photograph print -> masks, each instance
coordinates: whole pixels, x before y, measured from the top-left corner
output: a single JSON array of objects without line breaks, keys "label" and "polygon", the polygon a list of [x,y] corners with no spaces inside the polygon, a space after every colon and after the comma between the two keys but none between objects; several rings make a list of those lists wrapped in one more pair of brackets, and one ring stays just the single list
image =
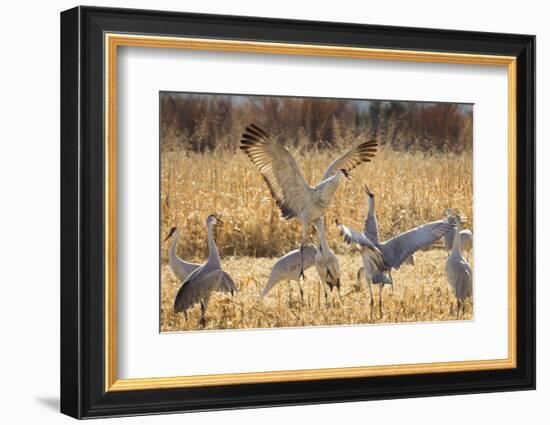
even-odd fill
[{"label": "photograph print", "polygon": [[474,320],[473,233],[473,104],[388,100],[320,98],[172,92],[160,92],[160,332],[236,329],[390,324]]}]

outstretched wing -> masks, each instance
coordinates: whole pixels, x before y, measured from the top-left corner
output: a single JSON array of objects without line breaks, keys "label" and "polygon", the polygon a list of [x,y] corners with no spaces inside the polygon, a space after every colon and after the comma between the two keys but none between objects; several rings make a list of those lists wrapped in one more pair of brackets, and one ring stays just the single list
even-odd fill
[{"label": "outstretched wing", "polygon": [[344,225],[339,225],[340,232],[343,237],[344,241],[350,244],[357,244],[364,248],[365,251],[376,266],[380,270],[386,269],[386,264],[383,256],[381,251],[376,247],[370,239],[363,234],[355,230]]},{"label": "outstretched wing", "polygon": [[354,168],[362,162],[370,162],[372,157],[374,157],[377,150],[378,141],[374,140],[370,140],[355,146],[333,161],[327,169],[321,179],[322,181],[332,176],[340,169],[350,170]]},{"label": "outstretched wing", "polygon": [[397,268],[411,255],[416,251],[435,242],[456,226],[452,223],[445,220],[440,220],[417,227],[401,234],[384,243],[381,247],[385,257],[391,267]]},{"label": "outstretched wing", "polygon": [[242,136],[240,148],[245,152],[253,163],[260,171],[268,187],[271,194],[282,213],[283,217],[289,219],[298,215],[309,202],[311,189],[303,177],[295,160],[286,148],[276,141],[272,140],[266,132],[252,123]]}]

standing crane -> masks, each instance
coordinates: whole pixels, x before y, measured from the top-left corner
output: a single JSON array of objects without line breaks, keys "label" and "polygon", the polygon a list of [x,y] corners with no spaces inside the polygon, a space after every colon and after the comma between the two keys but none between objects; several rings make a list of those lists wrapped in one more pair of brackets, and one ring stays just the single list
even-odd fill
[{"label": "standing crane", "polygon": [[312,187],[305,180],[295,160],[288,150],[277,141],[272,139],[264,130],[251,123],[242,136],[240,148],[246,153],[254,165],[259,169],[270,192],[285,219],[295,218],[301,222],[302,230],[300,249],[301,255],[301,268],[300,277],[305,278],[303,271],[303,248],[308,236],[308,226],[321,217],[329,206],[340,183],[342,177],[350,178],[349,171],[363,162],[370,162],[376,152],[377,142],[373,140],[364,142],[350,149],[331,163],[316,186]]},{"label": "standing crane", "polygon": [[207,262],[189,274],[183,282],[176,296],[174,304],[174,309],[176,313],[183,312],[187,320],[187,310],[200,302],[201,312],[199,322],[199,326],[206,325],[205,314],[210,297],[213,292],[229,292],[233,295],[237,290],[235,283],[229,274],[222,270],[222,267],[218,249],[214,240],[213,229],[215,225],[223,225],[222,221],[214,215],[209,215],[206,221],[208,236],[208,247],[209,253]]},{"label": "standing crane", "polygon": [[[304,293],[300,282],[301,260],[301,254],[299,248],[286,254],[275,263],[272,269],[267,283],[261,294],[260,298],[264,298],[275,285],[280,282],[285,280],[289,282],[289,300],[290,298],[290,282],[293,281],[297,282],[300,292],[302,303],[304,299]],[[314,265],[317,250],[312,244],[306,244],[303,249],[303,265],[304,271],[308,269]]]},{"label": "standing crane", "polygon": [[[462,229],[459,233],[459,240],[460,244],[461,252],[467,251],[468,260],[473,247],[473,232],[469,229]],[[455,232],[451,231],[444,235],[443,239],[445,247],[447,251],[448,255],[450,255],[453,246],[454,238],[454,233]],[[448,218],[453,214],[453,210],[450,208],[445,208],[444,215]]]},{"label": "standing crane", "polygon": [[461,307],[464,316],[465,308],[465,301],[472,293],[472,269],[462,255],[461,251],[459,233],[459,228],[461,221],[460,217],[456,217],[458,227],[453,230],[453,244],[451,252],[447,260],[445,269],[448,281],[453,291],[457,301],[457,321],[459,317]]},{"label": "standing crane", "polygon": [[180,233],[177,227],[172,227],[169,232],[164,241],[166,241],[171,238],[173,238],[169,253],[169,264],[172,271],[179,281],[183,282],[190,273],[201,266],[200,264],[196,263],[188,262],[180,258],[177,254],[177,246],[179,242],[180,237]]},{"label": "standing crane", "polygon": [[[450,219],[437,221],[422,225],[400,234],[386,241],[374,243],[370,238],[378,239],[378,232],[374,233],[373,229],[377,227],[376,216],[374,210],[371,216],[369,208],[369,213],[366,220],[363,233],[341,224],[339,226],[342,235],[347,243],[354,243],[359,245],[364,248],[369,248],[368,254],[370,258],[374,260],[375,267],[374,272],[384,273],[386,272],[391,273],[391,269],[397,269],[416,251],[433,243],[456,226]],[[369,198],[374,198],[374,195],[365,184],[365,191]],[[374,201],[369,201],[370,205],[374,207]],[[381,255],[382,261],[377,258]],[[377,251],[372,251],[374,246]]]},{"label": "standing crane", "polygon": [[325,304],[327,304],[328,296],[326,289],[327,285],[332,293],[333,288],[336,288],[339,300],[341,301],[340,286],[341,286],[340,282],[341,272],[338,258],[331,249],[326,240],[324,221],[323,217],[321,217],[315,221],[315,225],[319,238],[319,246],[315,258],[315,266],[323,287],[325,298]]}]

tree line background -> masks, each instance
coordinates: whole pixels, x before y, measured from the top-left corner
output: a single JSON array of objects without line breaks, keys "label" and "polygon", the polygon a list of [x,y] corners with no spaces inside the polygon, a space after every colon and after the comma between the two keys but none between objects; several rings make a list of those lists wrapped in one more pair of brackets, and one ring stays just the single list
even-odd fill
[{"label": "tree line background", "polygon": [[160,92],[160,118],[161,146],[164,151],[189,150],[194,152],[225,151],[237,151],[244,128],[249,122],[258,125],[277,138],[284,144],[304,150],[315,149],[319,150],[350,145],[366,139],[377,139],[382,146],[389,146],[397,151],[406,151],[471,153],[473,145],[473,113],[471,105],[450,103],[330,99],[260,96],[215,95]]}]

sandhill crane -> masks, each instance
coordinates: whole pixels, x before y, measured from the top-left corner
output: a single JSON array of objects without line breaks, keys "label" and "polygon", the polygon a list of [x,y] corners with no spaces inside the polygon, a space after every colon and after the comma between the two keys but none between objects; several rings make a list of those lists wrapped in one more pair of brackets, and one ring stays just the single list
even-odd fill
[{"label": "sandhill crane", "polygon": [[464,315],[465,309],[465,299],[472,294],[472,272],[471,268],[467,262],[463,257],[461,253],[459,234],[460,218],[457,216],[457,227],[453,232],[454,239],[451,253],[447,260],[445,269],[448,281],[453,291],[457,301],[457,320],[459,317],[461,306]]},{"label": "sandhill crane", "polygon": [[[319,184],[313,187],[309,186],[301,173],[296,161],[287,149],[277,141],[272,139],[265,131],[251,123],[242,136],[240,148],[246,153],[252,162],[260,171],[266,183],[271,194],[285,219],[296,218],[302,223],[302,230],[300,250],[303,256],[303,247],[306,242],[309,224],[314,222],[321,217],[329,206],[343,176],[350,178],[349,171],[363,162],[370,162],[376,151],[377,142],[373,140],[364,142],[350,149],[332,162],[323,175]],[[304,278],[302,266],[300,276]]]},{"label": "sandhill crane", "polygon": [[[462,229],[459,233],[459,237],[461,252],[467,252],[467,256],[468,260],[473,247],[473,232],[469,229]],[[454,233],[455,232],[451,231],[444,235],[443,239],[445,247],[447,252],[449,256],[453,246],[454,237]],[[453,211],[450,207],[444,210],[444,214],[447,218],[453,216]]]},{"label": "sandhill crane", "polygon": [[235,283],[229,274],[223,271],[219,254],[214,238],[213,231],[214,226],[224,224],[221,220],[214,215],[209,215],[206,221],[208,233],[208,244],[209,254],[207,262],[188,275],[184,281],[176,296],[174,304],[174,309],[176,313],[183,312],[186,318],[188,309],[200,302],[201,312],[199,322],[199,326],[204,326],[206,322],[205,315],[208,303],[212,292],[229,292],[233,295],[237,290]]},{"label": "sandhill crane", "polygon": [[[275,285],[280,282],[285,280],[289,282],[294,281],[298,284],[302,301],[303,303],[303,290],[300,283],[301,259],[300,249],[296,249],[286,254],[275,263],[272,269],[267,283],[261,294],[260,298],[264,298]],[[317,250],[313,245],[309,244],[304,246],[303,253],[303,265],[304,271],[308,269],[314,265]]]},{"label": "sandhill crane", "polygon": [[[369,257],[377,261],[373,263],[376,267],[372,272],[390,273],[392,269],[397,269],[416,251],[433,243],[456,226],[449,218],[448,220],[442,220],[422,225],[400,234],[384,242],[373,243],[369,237],[369,234],[377,240],[378,235],[370,233],[372,228],[372,223],[365,223],[365,231],[367,232],[362,233],[341,224],[339,226],[341,232],[346,242],[351,244],[355,243],[364,248],[369,247]],[[365,184],[365,191],[369,198],[374,198],[374,195]],[[373,252],[382,257],[382,262],[377,258],[373,257]],[[374,246],[377,251],[372,251]]]},{"label": "sandhill crane", "polygon": [[188,262],[180,258],[177,254],[177,246],[179,242],[180,237],[180,233],[177,227],[172,227],[169,232],[164,241],[166,241],[172,237],[173,239],[169,252],[169,264],[172,271],[179,281],[183,282],[190,273],[202,265],[196,263]]},{"label": "sandhill crane", "polygon": [[328,296],[325,285],[329,287],[329,288],[332,293],[333,288],[336,288],[339,300],[341,300],[340,291],[340,281],[341,273],[338,259],[328,244],[326,239],[324,221],[323,216],[314,222],[319,238],[319,246],[315,258],[315,266],[323,287],[325,296],[325,305],[327,302]]}]

